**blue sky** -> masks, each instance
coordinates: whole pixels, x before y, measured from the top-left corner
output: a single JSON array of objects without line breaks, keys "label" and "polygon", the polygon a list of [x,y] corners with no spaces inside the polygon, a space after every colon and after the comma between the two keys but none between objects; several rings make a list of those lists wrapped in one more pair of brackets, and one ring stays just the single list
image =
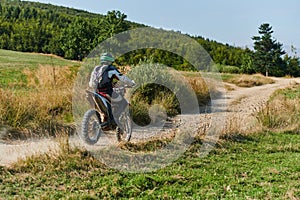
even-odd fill
[{"label": "blue sky", "polygon": [[140,0],[44,0],[31,0],[46,3],[50,3],[56,5],[60,5],[80,9],[96,13],[105,14],[111,10],[118,10],[124,13],[128,16],[128,20],[168,30],[174,30],[193,35],[201,36],[224,43],[242,47],[247,46],[251,48],[253,43],[251,37],[258,34],[258,27],[263,23],[270,23],[274,31],[273,37],[289,49],[291,45],[296,46],[300,51],[300,1],[298,0],[209,0],[151,0],[146,1]]}]

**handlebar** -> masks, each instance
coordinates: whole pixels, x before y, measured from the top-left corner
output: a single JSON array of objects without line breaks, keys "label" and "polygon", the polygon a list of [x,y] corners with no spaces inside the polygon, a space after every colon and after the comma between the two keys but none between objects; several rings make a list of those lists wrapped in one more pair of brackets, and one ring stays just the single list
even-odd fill
[{"label": "handlebar", "polygon": [[135,86],[123,85],[122,86],[118,86],[113,88],[114,92],[115,92],[123,96],[125,95],[127,87],[128,88],[132,88]]},{"label": "handlebar", "polygon": [[128,85],[124,86],[114,87],[114,89],[120,89],[133,88],[135,86],[129,86]]},{"label": "handlebar", "polygon": [[114,88],[132,88],[136,86],[136,84],[133,80],[131,84],[128,84],[124,82],[120,81],[118,82],[114,85]]}]

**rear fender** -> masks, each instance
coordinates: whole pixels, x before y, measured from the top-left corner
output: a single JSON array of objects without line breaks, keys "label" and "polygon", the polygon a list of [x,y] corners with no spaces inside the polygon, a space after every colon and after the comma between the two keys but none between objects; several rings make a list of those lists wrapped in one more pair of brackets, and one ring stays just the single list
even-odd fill
[{"label": "rear fender", "polygon": [[99,111],[98,112],[102,113],[107,116],[109,116],[108,111],[108,107],[109,101],[105,98],[98,94],[98,93],[90,91],[87,90],[87,98],[92,108],[94,108]]}]

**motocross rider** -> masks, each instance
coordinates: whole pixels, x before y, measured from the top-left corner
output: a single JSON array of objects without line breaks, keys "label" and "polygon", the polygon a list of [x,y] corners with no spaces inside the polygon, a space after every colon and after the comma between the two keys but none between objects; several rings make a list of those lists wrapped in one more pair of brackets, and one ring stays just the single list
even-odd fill
[{"label": "motocross rider", "polygon": [[[100,57],[100,65],[95,67],[91,74],[89,85],[90,87],[95,89],[96,92],[110,100],[112,102],[118,104],[117,110],[112,111],[111,105],[108,105],[109,116],[110,124],[114,127],[112,128],[118,127],[118,119],[120,115],[126,107],[128,103],[122,96],[117,93],[113,91],[114,80],[118,80],[122,82],[131,87],[135,86],[135,82],[124,75],[114,66],[112,64],[115,60],[113,56],[109,53],[103,53]],[[111,114],[114,113],[115,117]]]}]

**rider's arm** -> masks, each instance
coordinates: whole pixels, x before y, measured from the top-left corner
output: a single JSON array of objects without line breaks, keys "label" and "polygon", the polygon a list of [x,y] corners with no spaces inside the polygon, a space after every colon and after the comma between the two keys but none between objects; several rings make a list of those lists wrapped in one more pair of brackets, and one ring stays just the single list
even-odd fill
[{"label": "rider's arm", "polygon": [[91,74],[89,83],[89,87],[94,88],[96,87],[95,84],[96,77],[95,68]]},{"label": "rider's arm", "polygon": [[108,72],[109,79],[110,78],[112,78],[114,76],[119,80],[129,85],[129,86],[133,86],[135,85],[134,81],[133,81],[129,78],[121,73],[117,70],[112,70]]}]

